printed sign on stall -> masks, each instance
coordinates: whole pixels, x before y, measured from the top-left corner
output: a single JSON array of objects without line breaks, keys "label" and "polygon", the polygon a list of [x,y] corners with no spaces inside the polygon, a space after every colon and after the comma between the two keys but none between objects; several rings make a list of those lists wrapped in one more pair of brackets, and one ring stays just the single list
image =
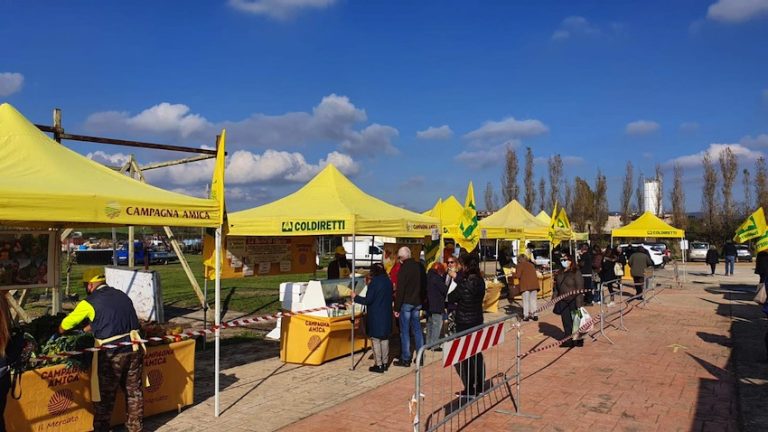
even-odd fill
[{"label": "printed sign on stall", "polygon": [[[266,237],[244,236],[225,236],[223,240],[221,278],[236,278],[271,275],[313,273],[316,269],[316,241],[314,236],[298,237]],[[204,242],[204,261],[215,263],[212,258],[214,253],[214,239],[205,235]],[[210,279],[214,279],[214,271],[212,267],[206,266],[206,276]]]}]

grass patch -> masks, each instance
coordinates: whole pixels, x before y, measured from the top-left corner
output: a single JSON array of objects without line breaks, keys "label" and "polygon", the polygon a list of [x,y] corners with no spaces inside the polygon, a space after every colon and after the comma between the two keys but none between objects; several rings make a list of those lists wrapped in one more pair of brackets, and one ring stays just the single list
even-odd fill
[{"label": "grass patch", "polygon": [[[237,311],[248,314],[265,314],[272,313],[280,309],[278,294],[280,283],[285,282],[307,281],[314,278],[323,279],[327,276],[324,268],[315,274],[299,274],[272,276],[259,276],[237,279],[222,279],[221,284],[221,305],[223,310]],[[200,303],[190,284],[180,263],[172,263],[167,265],[153,265],[149,268],[159,273],[162,286],[164,306],[167,308],[200,309]],[[85,291],[81,283],[83,271],[91,265],[72,265],[70,280],[70,293],[78,293],[81,299],[85,298]],[[201,255],[185,255],[201,288],[205,285]],[[215,300],[214,281],[208,281],[207,299],[212,308]],[[66,263],[62,267],[62,280],[66,281]],[[323,268],[327,265],[324,261]]]}]

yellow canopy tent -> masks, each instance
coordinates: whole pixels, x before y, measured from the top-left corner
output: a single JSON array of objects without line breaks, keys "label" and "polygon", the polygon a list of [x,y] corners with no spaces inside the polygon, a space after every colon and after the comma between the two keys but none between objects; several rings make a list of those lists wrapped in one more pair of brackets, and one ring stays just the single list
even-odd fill
[{"label": "yellow canopy tent", "polygon": [[199,227],[219,226],[221,215],[220,205],[215,200],[195,198],[161,189],[130,178],[85,157],[65,147],[48,137],[10,105],[6,103],[0,105],[0,214],[0,225],[60,227],[110,225],[141,225]]},{"label": "yellow canopy tent", "polygon": [[412,212],[390,204],[366,194],[345,177],[335,166],[329,164],[303,187],[294,193],[269,204],[228,214],[230,236],[286,236],[309,235],[344,235],[351,234],[382,235],[398,237],[424,237],[431,234],[433,229],[439,229],[439,220],[433,217]]},{"label": "yellow canopy tent", "polygon": [[[220,227],[223,219],[223,168],[224,146],[220,142],[214,178],[218,192],[216,199],[195,198],[161,189],[128,177],[89,159],[67,148],[48,137],[9,104],[0,104],[0,218],[0,225],[12,226],[58,228],[78,226],[115,226],[126,225],[204,227]],[[219,413],[219,376],[218,372],[219,334],[216,330],[216,340],[215,415]],[[219,269],[216,265],[216,324],[219,325]],[[220,255],[219,229],[217,229],[216,256]],[[54,268],[59,268],[59,264],[54,262]]]},{"label": "yellow canopy tent", "polygon": [[529,240],[542,239],[548,239],[549,224],[540,220],[527,211],[517,200],[513,200],[505,206],[479,222],[482,237],[492,239],[501,239],[518,240],[525,239]]},{"label": "yellow canopy tent", "polygon": [[[228,236],[289,236],[312,235],[353,235],[351,256],[355,256],[356,234],[402,237],[424,237],[439,229],[439,219],[400,208],[366,194],[349,180],[334,166],[329,164],[309,182],[296,192],[274,202],[254,208],[228,214],[229,229]],[[354,369],[354,326],[351,326],[351,351],[352,369]],[[354,257],[352,261],[353,287],[354,283],[355,262]]]},{"label": "yellow canopy tent", "polygon": [[454,240],[460,245],[463,237],[458,227],[463,214],[464,208],[452,194],[443,201],[439,200],[433,208],[421,214],[438,218],[441,226],[443,236]]},{"label": "yellow canopy tent", "polygon": [[551,215],[546,212],[542,209],[536,216],[537,219],[545,223],[550,224],[551,220]]},{"label": "yellow canopy tent", "polygon": [[685,238],[685,231],[674,227],[668,224],[656,216],[651,212],[645,212],[636,220],[625,226],[612,230],[611,237],[638,238]]}]

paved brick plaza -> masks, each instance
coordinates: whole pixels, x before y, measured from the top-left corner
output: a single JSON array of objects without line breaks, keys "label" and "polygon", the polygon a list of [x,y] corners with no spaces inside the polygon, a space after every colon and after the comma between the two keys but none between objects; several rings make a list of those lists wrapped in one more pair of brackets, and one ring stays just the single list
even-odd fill
[{"label": "paved brick plaza", "polygon": [[[745,430],[761,430],[767,424],[765,402],[768,392],[765,353],[761,342],[766,323],[747,291],[754,282],[750,265],[738,265],[735,277],[691,275],[682,289],[662,289],[647,308],[632,307],[625,319],[629,332],[607,330],[615,345],[602,338],[587,341],[583,349],[557,348],[531,355],[523,360],[522,411],[540,418],[516,417],[496,410],[515,410],[511,400],[499,391],[478,402],[464,423],[465,430],[575,431],[739,431],[739,416]],[[369,359],[363,359],[355,371],[349,371],[349,357],[317,367],[283,365],[272,351],[249,352],[247,344],[224,349],[222,369],[223,373],[222,417],[213,419],[209,353],[198,355],[197,404],[179,414],[147,418],[148,429],[161,431],[202,430],[266,431],[284,428],[289,431],[370,430],[411,430],[411,419],[406,405],[415,385],[412,370],[393,368],[383,376],[368,373]],[[546,313],[539,322],[524,325],[523,349],[546,345],[559,335],[559,317]],[[513,354],[512,337],[503,348]],[[667,271],[658,280],[671,281]]]}]

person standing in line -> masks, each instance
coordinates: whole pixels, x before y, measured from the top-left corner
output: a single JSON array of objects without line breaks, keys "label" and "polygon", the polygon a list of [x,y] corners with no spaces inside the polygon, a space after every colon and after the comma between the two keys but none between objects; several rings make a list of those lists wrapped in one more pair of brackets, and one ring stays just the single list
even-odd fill
[{"label": "person standing in line", "polygon": [[524,254],[518,255],[518,261],[514,278],[518,281],[517,285],[522,294],[523,306],[523,321],[527,321],[531,320],[538,321],[538,316],[536,315],[537,303],[537,295],[540,288],[535,266]]},{"label": "person standing in line", "polygon": [[582,276],[584,289],[588,291],[585,296],[585,301],[586,305],[591,305],[594,299],[593,292],[594,287],[593,283],[592,272],[593,257],[587,244],[583,244],[580,250],[580,254],[578,260],[578,265]]},{"label": "person standing in line", "polygon": [[725,264],[725,275],[733,275],[737,253],[736,247],[732,240],[728,239],[723,249],[723,253]]},{"label": "person standing in line", "polygon": [[[455,270],[450,270],[449,275],[457,281],[457,288],[449,294],[448,300],[457,304],[456,317],[456,333],[461,332],[483,324],[483,312],[482,305],[485,294],[485,283],[479,265],[479,260],[475,254],[463,254],[459,259],[461,266],[464,270],[464,277],[459,278]],[[484,391],[485,372],[483,354],[479,353],[453,365],[462,380],[465,389],[457,394],[462,398],[473,398]]]},{"label": "person standing in line", "polygon": [[757,253],[755,260],[755,272],[759,277],[759,283],[765,283],[768,278],[768,251],[763,250]]},{"label": "person standing in line", "polygon": [[[439,262],[435,262],[427,273],[427,311],[428,315],[427,322],[427,327],[426,344],[431,345],[440,339],[444,323],[444,317],[446,310],[446,300],[448,288],[446,284],[446,268],[444,264]],[[433,350],[437,351],[441,351],[441,347],[434,347]]]},{"label": "person standing in line", "polygon": [[643,299],[642,295],[645,282],[645,275],[647,268],[652,267],[653,263],[651,259],[641,245],[633,249],[628,261],[630,268],[630,273],[633,279],[634,286],[636,290],[636,294],[641,301]]},{"label": "person standing in line", "polygon": [[[710,276],[714,276],[716,271],[716,267],[719,261],[718,253],[715,246],[711,245],[705,256],[705,261],[710,267],[711,272]],[[727,268],[727,262],[726,265]]]},{"label": "person standing in line", "polygon": [[350,276],[351,272],[351,263],[347,260],[346,255],[347,252],[343,246],[338,246],[335,250],[334,259],[328,264],[327,273],[327,277],[329,280],[334,279],[346,278]]},{"label": "person standing in line", "polygon": [[410,332],[414,335],[415,353],[425,344],[420,323],[420,312],[422,308],[422,299],[426,291],[426,276],[423,266],[411,257],[411,251],[408,247],[404,246],[398,250],[398,260],[401,264],[397,278],[397,289],[394,310],[395,317],[399,319],[400,328],[401,350],[400,358],[394,362],[394,365],[402,367],[410,367],[412,358],[411,359]]},{"label": "person standing in line", "polygon": [[91,369],[91,395],[94,406],[93,428],[95,432],[107,431],[111,430],[111,420],[117,388],[120,386],[126,396],[126,408],[127,420],[124,427],[130,432],[138,432],[143,430],[143,421],[144,405],[142,384],[144,352],[137,343],[141,338],[138,332],[140,324],[131,299],[123,292],[107,285],[103,269],[89,268],[83,273],[83,281],[88,295],[86,299],[78,303],[74,310],[63,319],[59,327],[59,334],[63,334],[79,325],[82,321],[89,320],[86,331],[92,331],[96,342],[96,347],[123,342],[134,342],[133,346],[125,346],[94,353],[94,360]]},{"label": "person standing in line", "polygon": [[592,248],[592,265],[593,297],[593,303],[600,304],[602,300],[601,295],[601,291],[599,288],[600,278],[599,274],[602,269],[602,264],[604,255],[602,250],[599,245],[595,244]]},{"label": "person standing in line", "polygon": [[[563,252],[561,259],[561,265],[563,270],[556,275],[553,295],[557,297],[584,290],[584,280],[581,276],[581,271],[575,262],[567,252]],[[560,314],[565,338],[574,334],[573,329],[573,313],[584,305],[584,293],[577,293],[560,300],[555,304],[554,312]],[[583,347],[584,339],[578,339],[563,343],[562,347]]]},{"label": "person standing in line", "polygon": [[389,357],[389,337],[392,331],[392,297],[393,285],[384,268],[382,263],[374,263],[371,267],[370,273],[366,277],[367,287],[366,296],[357,295],[352,290],[351,297],[355,303],[366,305],[366,333],[371,339],[375,365],[369,368],[369,372],[382,373],[388,369]]},{"label": "person standing in line", "polygon": [[618,262],[620,266],[624,265],[619,263],[617,254],[615,249],[608,247],[603,257],[601,265],[600,275],[601,281],[600,283],[608,287],[609,295],[609,301],[607,304],[608,308],[614,306],[615,295],[615,291],[620,281],[617,280],[617,276],[615,271],[615,267]]}]

